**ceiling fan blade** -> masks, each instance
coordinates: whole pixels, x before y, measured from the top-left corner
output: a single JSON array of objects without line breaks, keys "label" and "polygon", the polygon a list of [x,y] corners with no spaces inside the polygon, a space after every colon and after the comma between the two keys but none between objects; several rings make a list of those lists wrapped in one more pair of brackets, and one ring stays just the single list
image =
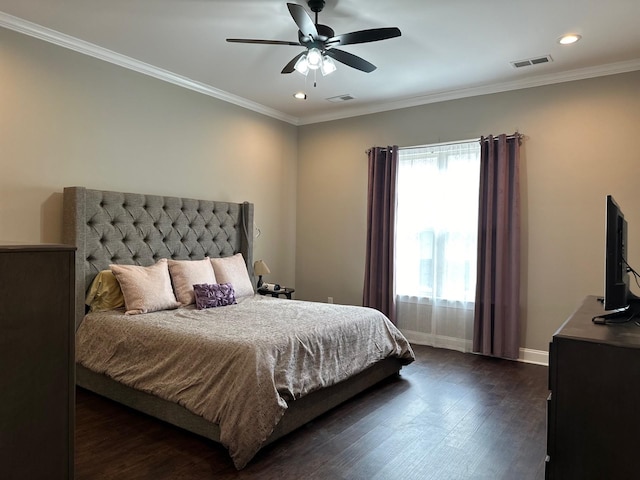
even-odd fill
[{"label": "ceiling fan blade", "polygon": [[374,71],[377,67],[374,65],[359,57],[344,51],[337,49],[328,49],[325,54],[344,64],[367,73]]},{"label": "ceiling fan blade", "polygon": [[258,44],[284,45],[300,46],[300,42],[294,42],[274,40],[245,39],[226,38],[227,42],[235,43]]},{"label": "ceiling fan blade", "polygon": [[396,27],[389,27],[385,28],[378,28],[359,31],[344,34],[335,36],[329,39],[324,43],[328,46],[339,45],[341,46],[354,44],[373,42],[397,37],[401,35],[401,31]]},{"label": "ceiling fan blade", "polygon": [[285,74],[292,73],[295,69],[294,70],[295,65],[299,58],[303,56],[306,52],[304,51],[298,55],[291,60],[283,69],[280,73]]},{"label": "ceiling fan blade", "polygon": [[297,4],[291,3],[287,3],[288,8],[291,15],[300,30],[304,36],[313,38],[314,39],[318,37],[318,33],[315,25],[313,21],[306,11],[303,7]]}]

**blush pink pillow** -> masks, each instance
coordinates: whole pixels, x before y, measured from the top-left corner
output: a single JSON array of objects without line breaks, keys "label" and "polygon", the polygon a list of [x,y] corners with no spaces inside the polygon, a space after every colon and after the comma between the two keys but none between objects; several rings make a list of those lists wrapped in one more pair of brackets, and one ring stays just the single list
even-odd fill
[{"label": "blush pink pillow", "polygon": [[196,284],[212,284],[217,283],[212,264],[208,256],[201,260],[168,260],[168,266],[176,298],[182,305],[189,305],[195,303],[194,290],[193,286]]},{"label": "blush pink pillow", "polygon": [[146,267],[130,265],[109,265],[119,283],[124,297],[126,310],[125,314],[129,315],[146,313],[154,311],[177,308],[181,305],[176,299],[172,288],[167,259],[161,259],[154,265]]},{"label": "blush pink pillow", "polygon": [[216,279],[218,284],[226,283],[230,283],[234,289],[236,298],[254,295],[253,285],[249,277],[245,261],[241,253],[239,253],[229,257],[211,258]]}]

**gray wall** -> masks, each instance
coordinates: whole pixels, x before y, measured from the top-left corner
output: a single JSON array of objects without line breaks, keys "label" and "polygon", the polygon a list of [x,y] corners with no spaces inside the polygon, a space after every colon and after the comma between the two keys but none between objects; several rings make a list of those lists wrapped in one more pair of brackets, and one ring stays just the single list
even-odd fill
[{"label": "gray wall", "polygon": [[612,193],[623,208],[629,222],[630,263],[640,269],[640,190],[637,184],[640,172],[640,154],[634,143],[640,132],[640,72],[611,76],[445,102],[301,127],[299,133],[296,286],[302,297],[326,302],[328,295],[341,303],[361,304],[366,234],[367,149],[372,146],[400,145],[407,146],[474,138],[490,134],[521,132],[526,136],[522,152],[522,319],[524,323],[521,345],[529,349],[546,351],[552,335],[586,294],[603,294],[604,204],[606,194]]},{"label": "gray wall", "polygon": [[255,259],[264,258],[279,282],[294,285],[297,127],[247,110],[0,27],[0,242],[61,242],[61,217],[62,191],[65,186],[78,185],[91,188],[241,202],[246,200],[255,203],[255,221],[262,234],[255,240]]},{"label": "gray wall", "polygon": [[57,242],[61,239],[61,199],[63,186],[81,185],[93,188],[237,201],[248,200],[256,204],[256,222],[262,233],[256,240],[255,257],[266,260],[273,273],[266,279],[296,286],[296,298],[357,304],[361,303],[366,225],[366,149],[374,145],[396,144],[406,146],[471,138],[518,130],[525,134],[522,171],[523,207],[522,311],[524,348],[546,350],[551,335],[585,295],[602,292],[604,196],[611,192],[623,207],[629,221],[630,264],[640,266],[640,200],[640,191],[635,184],[640,168],[640,156],[632,143],[640,132],[640,72],[631,73],[446,102],[295,128],[288,124],[5,29],[0,30],[0,241]]}]

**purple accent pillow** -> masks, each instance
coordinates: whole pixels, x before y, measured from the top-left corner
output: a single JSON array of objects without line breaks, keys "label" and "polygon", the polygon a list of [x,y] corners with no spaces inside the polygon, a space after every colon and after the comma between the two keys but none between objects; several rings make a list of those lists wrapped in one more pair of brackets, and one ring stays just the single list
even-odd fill
[{"label": "purple accent pillow", "polygon": [[195,297],[195,301],[197,309],[203,309],[230,305],[238,303],[236,301],[234,289],[231,283],[224,283],[220,284],[197,284],[193,285]]}]

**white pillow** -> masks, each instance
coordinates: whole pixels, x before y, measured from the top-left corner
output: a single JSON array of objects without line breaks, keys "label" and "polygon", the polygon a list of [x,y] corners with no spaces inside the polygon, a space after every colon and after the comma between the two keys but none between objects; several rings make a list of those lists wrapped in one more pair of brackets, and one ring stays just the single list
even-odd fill
[{"label": "white pillow", "polygon": [[213,268],[209,256],[202,260],[168,260],[168,266],[176,298],[182,305],[189,305],[195,303],[193,284],[213,284],[217,283]]},{"label": "white pillow", "polygon": [[176,308],[180,306],[175,297],[171,284],[167,259],[161,259],[154,265],[146,267],[130,265],[109,265],[119,283],[124,296],[127,315],[146,313],[159,310]]},{"label": "white pillow", "polygon": [[227,283],[231,283],[234,289],[236,298],[254,295],[253,285],[250,279],[244,259],[241,253],[229,257],[215,258],[211,258],[211,263],[213,267],[216,279],[218,284]]}]

